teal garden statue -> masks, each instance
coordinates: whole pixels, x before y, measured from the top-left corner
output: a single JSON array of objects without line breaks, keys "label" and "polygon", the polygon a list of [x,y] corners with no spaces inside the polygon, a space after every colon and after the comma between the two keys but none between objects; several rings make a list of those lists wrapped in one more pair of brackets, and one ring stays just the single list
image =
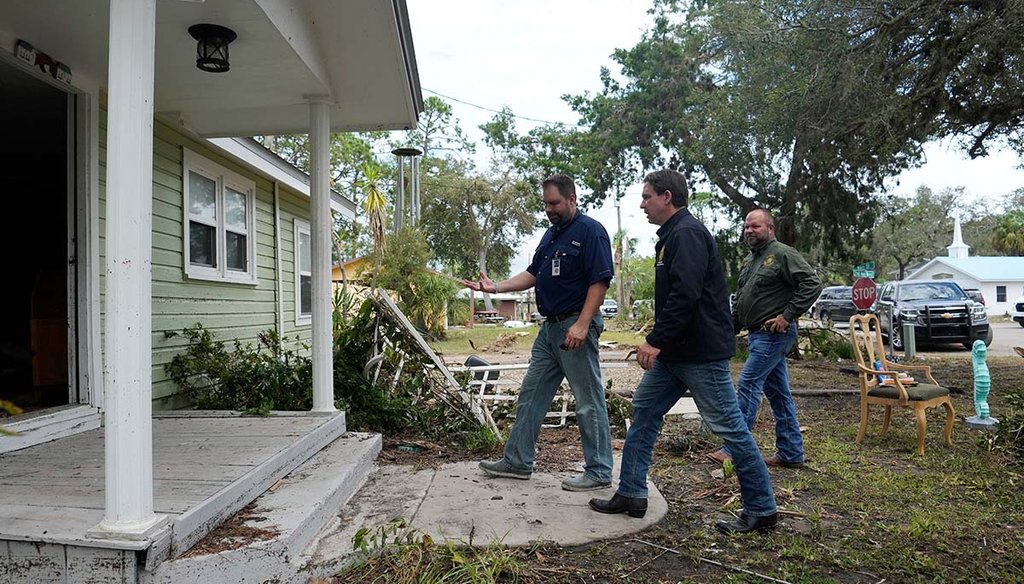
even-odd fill
[{"label": "teal garden statue", "polygon": [[975,340],[972,349],[972,362],[974,381],[974,393],[975,415],[967,418],[966,422],[968,426],[977,429],[994,429],[998,423],[997,419],[990,417],[990,410],[987,400],[990,390],[991,380],[986,361],[987,348],[983,340]]}]

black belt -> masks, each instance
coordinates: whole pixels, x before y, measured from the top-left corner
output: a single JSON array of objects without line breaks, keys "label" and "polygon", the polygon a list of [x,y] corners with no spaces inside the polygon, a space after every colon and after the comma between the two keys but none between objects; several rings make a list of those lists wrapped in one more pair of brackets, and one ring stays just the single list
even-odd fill
[{"label": "black belt", "polygon": [[546,318],[548,322],[556,323],[570,318],[578,316],[581,312],[577,311],[574,312],[559,314],[548,316]]}]

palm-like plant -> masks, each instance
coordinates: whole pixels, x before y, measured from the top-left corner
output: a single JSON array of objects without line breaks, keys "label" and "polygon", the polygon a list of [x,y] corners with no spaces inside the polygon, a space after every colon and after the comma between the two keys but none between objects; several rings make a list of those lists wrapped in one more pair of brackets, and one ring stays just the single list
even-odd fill
[{"label": "palm-like plant", "polygon": [[368,218],[371,234],[374,244],[375,264],[379,269],[384,252],[386,236],[386,219],[387,201],[381,189],[380,184],[384,177],[383,168],[379,165],[368,162],[363,164],[362,170],[363,176],[360,182],[360,186],[365,196],[363,206]]}]

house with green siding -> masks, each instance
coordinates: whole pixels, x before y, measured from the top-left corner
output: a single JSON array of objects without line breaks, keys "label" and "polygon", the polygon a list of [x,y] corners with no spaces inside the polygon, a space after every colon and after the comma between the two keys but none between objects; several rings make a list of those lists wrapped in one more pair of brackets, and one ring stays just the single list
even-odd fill
[{"label": "house with green siding", "polygon": [[[166,334],[200,323],[221,339],[237,339],[255,344],[257,333],[272,329],[293,346],[311,343],[310,211],[308,177],[250,138],[195,140],[157,123],[154,142],[153,369],[153,408],[168,409],[183,405],[176,386],[167,378],[164,366],[181,350],[184,339]],[[355,202],[336,192],[331,192],[331,211],[352,218]]]},{"label": "house with green siding", "polygon": [[[0,437],[0,456],[27,452],[41,444],[54,443],[46,452],[73,455],[76,436],[99,436],[99,504],[83,503],[76,516],[90,528],[71,527],[58,545],[103,548],[97,541],[118,541],[122,551],[173,540],[173,550],[194,540],[198,531],[172,537],[173,513],[154,511],[153,413],[186,405],[163,368],[183,347],[184,339],[166,334],[200,323],[221,338],[255,342],[257,334],[270,328],[311,348],[315,424],[344,433],[344,413],[334,410],[331,338],[331,214],[353,214],[352,197],[329,188],[328,145],[330,132],[405,129],[416,125],[422,100],[405,0],[159,0],[8,0],[0,4],[0,125],[5,131],[0,160],[6,191],[8,226],[0,236],[8,255],[0,316],[0,399],[20,405],[26,413],[0,420],[18,435]],[[311,173],[300,172],[247,136],[297,134],[310,135]],[[19,526],[17,513],[0,504],[0,541],[52,542],[54,528]],[[193,517],[184,523],[212,525],[242,499],[234,500],[201,522]]]}]

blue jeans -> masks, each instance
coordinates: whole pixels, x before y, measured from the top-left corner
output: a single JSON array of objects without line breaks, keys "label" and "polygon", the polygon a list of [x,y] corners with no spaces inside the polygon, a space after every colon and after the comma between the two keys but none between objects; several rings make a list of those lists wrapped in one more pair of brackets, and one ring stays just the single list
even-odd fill
[{"label": "blue jeans", "polygon": [[652,452],[666,413],[689,388],[705,424],[730,447],[739,483],[744,512],[748,515],[757,517],[771,515],[777,511],[770,477],[765,463],[739,409],[727,359],[707,362],[665,361],[658,359],[650,370],[646,371],[634,395],[632,403],[632,424],[628,432],[623,451],[619,485],[616,492],[624,497],[647,498],[647,475],[652,458]]},{"label": "blue jeans", "polygon": [[597,314],[590,325],[584,346],[572,351],[560,350],[568,329],[577,321],[574,317],[555,323],[543,323],[532,348],[530,363],[522,384],[516,407],[516,418],[505,446],[504,455],[505,462],[515,469],[532,472],[535,452],[535,446],[544,418],[563,379],[567,379],[575,400],[575,417],[581,434],[586,476],[601,482],[610,482],[613,463],[607,405],[599,364],[598,339],[603,329],[603,318]]},{"label": "blue jeans", "polygon": [[738,400],[748,428],[752,429],[755,423],[762,393],[768,398],[775,419],[776,447],[779,458],[787,462],[804,462],[804,449],[795,407],[790,388],[786,356],[797,335],[797,325],[791,324],[786,332],[778,334],[753,330],[748,336],[749,356],[741,372],[738,385]]}]

